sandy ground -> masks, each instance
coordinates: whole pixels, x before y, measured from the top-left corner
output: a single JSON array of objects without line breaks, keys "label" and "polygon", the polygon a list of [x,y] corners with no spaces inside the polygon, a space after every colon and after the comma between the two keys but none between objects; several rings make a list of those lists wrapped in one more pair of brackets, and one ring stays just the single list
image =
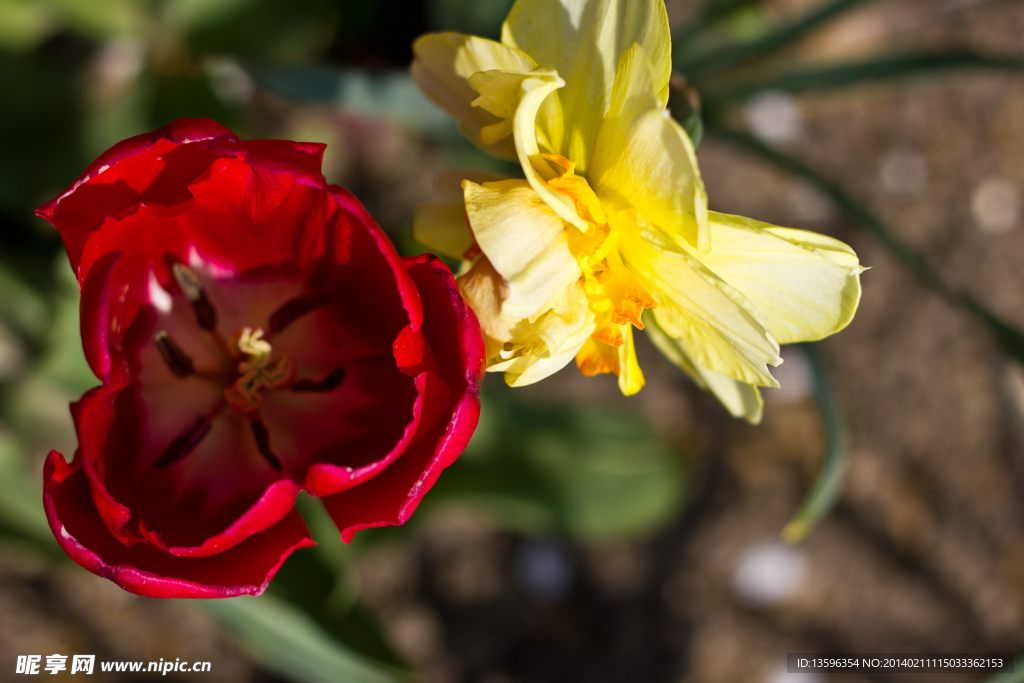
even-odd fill
[{"label": "sandy ground", "polygon": [[[850,429],[851,465],[837,509],[798,547],[781,546],[777,535],[817,473],[825,444],[802,356],[790,349],[779,374],[785,389],[768,393],[764,423],[756,428],[734,421],[644,343],[639,350],[649,385],[636,398],[623,399],[610,378],[582,379],[572,367],[521,397],[592,402],[643,415],[686,453],[693,490],[681,516],[650,539],[602,545],[574,545],[511,535],[475,512],[454,508],[426,519],[415,536],[380,544],[361,558],[356,569],[362,594],[397,647],[429,683],[664,682],[715,683],[981,681],[973,673],[784,676],[786,652],[1020,652],[1024,639],[1024,371],[1007,360],[980,325],[920,285],[869,236],[844,220],[813,190],[711,137],[698,151],[713,209],[833,235],[853,245],[865,265],[863,305],[850,328],[820,345]],[[973,72],[797,98],[795,125],[781,144],[871,205],[951,282],[1024,329],[1024,79]],[[9,556],[0,559],[0,661],[23,652],[95,651],[109,659],[184,658],[217,662],[209,681],[272,681],[207,620],[185,603],[138,599],[71,566],[56,570]],[[818,61],[913,47],[969,48],[1024,58],[1024,4],[1010,0],[871,2],[792,55],[799,60]],[[401,224],[413,204],[427,198],[436,154],[392,132],[378,132],[376,154],[361,155],[356,141],[335,163],[339,180],[375,187],[365,201],[385,226]],[[555,567],[539,585],[523,573],[529,562]],[[783,14],[808,3],[775,2]],[[343,134],[358,139],[363,129],[350,122]]]}]

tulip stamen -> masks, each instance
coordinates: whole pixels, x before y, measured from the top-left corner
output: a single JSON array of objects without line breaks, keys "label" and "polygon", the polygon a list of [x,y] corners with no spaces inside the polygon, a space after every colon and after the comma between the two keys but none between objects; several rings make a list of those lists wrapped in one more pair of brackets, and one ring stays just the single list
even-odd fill
[{"label": "tulip stamen", "polygon": [[217,313],[198,277],[192,269],[180,263],[175,263],[172,267],[172,273],[183,293],[190,303],[195,313],[198,325],[203,329],[212,332],[217,329],[218,319]]},{"label": "tulip stamen", "polygon": [[177,377],[181,378],[189,376],[195,373],[195,368],[193,360],[174,340],[165,330],[161,330],[154,336],[154,341],[161,356],[170,371]]},{"label": "tulip stamen", "polygon": [[168,447],[154,464],[155,468],[165,468],[181,460],[192,452],[209,432],[212,426],[212,421],[209,416],[204,415],[172,441]]},{"label": "tulip stamen", "polygon": [[242,359],[238,366],[239,375],[232,385],[223,391],[226,399],[239,412],[253,412],[259,409],[263,401],[261,389],[274,389],[288,384],[293,379],[295,367],[291,354],[286,352],[275,361],[271,361],[272,351],[271,344],[263,338],[263,329],[244,327],[233,334],[230,343],[230,348],[234,356]]},{"label": "tulip stamen", "polygon": [[332,298],[330,292],[310,292],[299,296],[290,300],[277,309],[272,315],[269,322],[270,335],[281,332],[299,318],[308,314],[328,304]]},{"label": "tulip stamen", "polygon": [[292,390],[296,392],[327,392],[336,388],[342,384],[346,375],[345,369],[340,367],[332,371],[325,379],[318,381],[310,380],[306,379],[298,380],[292,385]]},{"label": "tulip stamen", "polygon": [[276,471],[282,471],[282,464],[280,460],[272,451],[270,447],[269,433],[265,425],[257,418],[252,421],[252,428],[256,441],[259,452]]}]

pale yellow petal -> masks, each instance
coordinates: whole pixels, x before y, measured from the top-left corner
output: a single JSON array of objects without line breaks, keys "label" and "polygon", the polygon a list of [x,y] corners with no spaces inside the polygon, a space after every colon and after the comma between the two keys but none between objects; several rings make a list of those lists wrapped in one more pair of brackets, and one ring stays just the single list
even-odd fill
[{"label": "pale yellow petal", "polygon": [[712,212],[711,216],[712,246],[711,252],[697,256],[710,270],[741,292],[751,301],[763,318],[769,330],[780,344],[818,340],[841,330],[852,320],[860,299],[861,289],[859,276],[862,269],[853,250],[842,242],[816,233],[773,226],[743,217]]},{"label": "pale yellow petal", "polygon": [[671,70],[671,37],[664,0],[517,0],[503,26],[502,43],[528,53],[539,64],[552,66],[566,79],[567,85],[559,94],[566,127],[562,149],[554,150],[576,162],[580,173],[585,174],[589,168],[589,158],[603,118],[611,100],[612,84],[621,55],[635,43],[640,43],[654,63],[654,83],[663,107],[666,101]]},{"label": "pale yellow petal", "polygon": [[609,111],[597,138],[590,176],[594,189],[602,199],[622,207],[632,206],[678,244],[686,243],[705,253],[711,245],[707,216],[707,195],[700,175],[692,142],[680,125],[669,116],[658,100],[650,62],[640,45],[635,45],[623,55],[618,67]]},{"label": "pale yellow petal", "polygon": [[479,184],[509,179],[509,176],[498,174],[476,169],[444,169],[437,174],[434,184],[435,197],[442,202],[464,202],[464,192],[462,186],[464,179]]},{"label": "pale yellow petal", "polygon": [[579,265],[569,249],[563,222],[537,194],[525,180],[507,180],[481,185],[466,180],[463,184],[467,214],[478,245],[497,271],[508,282],[508,294],[501,306],[501,315],[508,318],[532,318],[544,311],[552,301],[581,276]]},{"label": "pale yellow petal", "polygon": [[564,368],[570,362],[592,333],[595,327],[594,317],[587,306],[586,296],[581,285],[576,282],[565,290],[553,307],[526,329],[525,325],[516,330],[520,335],[528,329],[532,339],[544,342],[539,348],[524,344],[520,344],[521,354],[487,369],[505,371],[504,379],[509,386],[523,386],[537,382]]},{"label": "pale yellow petal", "polygon": [[458,278],[458,285],[463,296],[478,318],[485,341],[487,361],[495,360],[506,343],[512,341],[516,325],[519,321],[506,319],[501,316],[502,304],[508,293],[507,283],[495,270],[487,257],[480,257],[470,270]]},{"label": "pale yellow petal", "polygon": [[464,259],[474,243],[466,215],[464,196],[462,185],[463,180],[470,180],[476,183],[490,182],[507,179],[507,176],[471,169],[447,169],[440,172],[435,180],[435,195],[439,201],[417,207],[414,217],[412,228],[413,238],[434,252],[455,259]]},{"label": "pale yellow petal", "polygon": [[437,202],[418,206],[415,211],[412,228],[412,235],[414,239],[435,253],[454,259],[463,259],[467,251],[472,247],[474,240],[466,220],[465,205],[461,202]]},{"label": "pale yellow petal", "polygon": [[777,387],[778,383],[768,372],[767,366],[781,363],[778,345],[754,307],[744,296],[717,276],[686,251],[671,251],[668,244],[654,245],[649,241],[651,235],[622,229],[619,247],[624,263],[657,302],[656,315],[660,325],[670,337],[681,340],[699,365],[745,383]]},{"label": "pale yellow petal", "polygon": [[680,340],[669,337],[657,323],[655,312],[645,313],[646,331],[650,340],[665,356],[691,378],[699,387],[711,391],[733,416],[742,418],[753,424],[757,424],[761,421],[763,412],[763,400],[757,387],[706,369],[698,365],[687,352]]},{"label": "pale yellow petal", "polygon": [[470,105],[479,96],[467,82],[473,74],[484,71],[497,70],[528,72],[536,66],[535,62],[525,53],[497,42],[478,37],[449,32],[423,35],[413,43],[415,58],[412,67],[412,76],[425,95],[457,119],[465,135],[491,153],[509,159],[517,159],[512,139],[506,137],[488,145],[481,142],[482,129],[501,123],[500,119],[482,109]]},{"label": "pale yellow petal", "polygon": [[497,113],[514,112],[513,125],[513,135],[517,155],[527,180],[539,196],[564,220],[584,231],[589,230],[590,224],[578,216],[572,198],[549,187],[546,181],[555,178],[557,174],[543,157],[538,142],[538,118],[541,107],[547,97],[566,84],[556,72],[547,67],[538,67],[528,74],[514,74],[496,71],[475,74],[469,81],[480,96],[475,102],[481,107],[488,107]]}]

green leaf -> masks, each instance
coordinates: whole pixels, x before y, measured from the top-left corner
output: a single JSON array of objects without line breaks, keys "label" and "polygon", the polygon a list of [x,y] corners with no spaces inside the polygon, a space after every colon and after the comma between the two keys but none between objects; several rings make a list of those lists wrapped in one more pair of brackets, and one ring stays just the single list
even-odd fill
[{"label": "green leaf", "polygon": [[41,293],[26,283],[12,271],[0,264],[0,316],[5,324],[11,327],[14,332],[33,342],[39,343],[44,334],[51,318],[46,302]]},{"label": "green leaf", "polygon": [[39,44],[46,36],[52,28],[52,22],[50,14],[42,4],[28,0],[0,0],[0,47],[16,51],[28,50]]},{"label": "green leaf", "polygon": [[42,504],[41,482],[29,476],[23,445],[14,435],[0,431],[0,535],[13,536],[48,554],[61,553],[57,545],[47,522]]},{"label": "green leaf", "polygon": [[30,0],[49,11],[52,27],[65,28],[87,37],[100,40],[114,36],[131,34],[141,35],[148,19],[146,3],[135,0]]},{"label": "green leaf", "polygon": [[798,510],[782,531],[782,536],[787,542],[794,543],[802,541],[810,531],[831,509],[838,498],[847,467],[849,451],[845,421],[830,383],[827,372],[815,346],[811,344],[800,344],[801,348],[809,362],[814,377],[815,397],[826,435],[826,451],[825,460],[820,474]]},{"label": "green leaf", "polygon": [[728,15],[746,6],[752,5],[757,0],[708,0],[698,15],[691,21],[680,29],[673,37],[673,53],[676,57],[674,64],[683,62],[677,58],[684,54],[691,41],[713,25]]},{"label": "green leaf", "polygon": [[244,648],[260,663],[282,676],[299,683],[397,683],[400,679],[339,643],[299,609],[283,600],[268,593],[258,597],[245,596],[230,599],[197,601],[200,606],[215,617],[238,638]]},{"label": "green leaf", "polygon": [[483,402],[480,427],[463,456],[443,475],[425,502],[432,506],[451,501],[476,503],[509,527],[526,533],[563,534],[587,541],[612,539],[647,534],[666,523],[680,507],[684,494],[684,476],[680,453],[658,436],[645,421],[622,413],[557,405],[528,404],[489,394]]},{"label": "green leaf", "polygon": [[792,71],[772,78],[763,78],[756,81],[733,87],[706,89],[703,94],[708,107],[724,102],[745,100],[762,91],[782,91],[797,93],[815,89],[845,87],[866,82],[943,72],[958,69],[985,69],[1015,71],[1024,71],[1024,61],[969,53],[922,53],[920,54],[891,55],[858,62],[821,68]]},{"label": "green leaf", "polygon": [[65,256],[61,253],[54,264],[57,272],[58,290],[56,298],[56,308],[49,332],[45,351],[32,377],[53,383],[77,397],[89,389],[99,384],[85,357],[81,339],[79,305],[80,295],[76,278],[69,266]]},{"label": "green leaf", "polygon": [[386,666],[391,670],[408,674],[409,668],[393,649],[373,615],[359,603],[357,592],[348,577],[352,548],[341,541],[339,532],[320,501],[302,493],[296,503],[317,543],[315,547],[296,551],[281,568],[271,583],[270,591],[299,608],[331,636],[360,654]]},{"label": "green leaf", "polygon": [[188,31],[206,27],[228,19],[253,4],[253,0],[171,0],[167,4],[166,12],[172,17],[179,26],[187,27]]},{"label": "green leaf", "polygon": [[841,211],[854,220],[855,224],[873,234],[890,253],[894,256],[924,284],[950,303],[972,315],[976,320],[983,323],[1006,353],[1024,363],[1024,333],[1007,323],[969,295],[953,288],[934,270],[922,256],[900,239],[884,221],[868,208],[853,198],[843,189],[800,161],[776,149],[745,133],[729,129],[709,126],[708,133],[744,149],[790,173],[805,179],[827,196]]},{"label": "green leaf", "polygon": [[723,70],[788,46],[812,31],[866,1],[867,0],[829,0],[802,18],[767,35],[750,43],[722,49],[711,54],[694,57],[675,65],[692,81],[700,79],[714,72]]}]

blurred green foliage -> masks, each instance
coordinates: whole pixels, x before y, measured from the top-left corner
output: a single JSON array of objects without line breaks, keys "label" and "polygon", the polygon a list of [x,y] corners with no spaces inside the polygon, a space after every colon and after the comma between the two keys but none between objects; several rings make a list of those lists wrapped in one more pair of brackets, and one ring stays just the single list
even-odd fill
[{"label": "blurred green foliage", "polygon": [[[0,551],[35,552],[62,562],[39,505],[41,457],[52,447],[70,455],[76,444],[67,404],[96,382],[85,363],[78,334],[77,288],[56,234],[31,211],[66,188],[95,156],[119,140],[185,117],[213,117],[245,137],[272,127],[282,105],[327,107],[369,120],[386,119],[443,149],[451,166],[507,170],[458,136],[453,122],[426,102],[407,75],[411,40],[427,30],[454,30],[498,39],[510,0],[97,0],[0,0],[0,377]],[[481,425],[464,456],[443,475],[409,526],[413,529],[435,509],[454,504],[478,506],[508,528],[523,534],[559,535],[582,543],[652,534],[677,514],[685,502],[687,474],[683,455],[638,416],[571,405],[528,405],[504,388],[486,392]],[[759,0],[708,0],[697,17],[677,33],[673,59],[687,90],[673,93],[671,108],[697,143],[706,129],[787,170],[815,181],[846,214],[873,233],[927,284],[984,322],[1012,353],[1023,337],[972,300],[961,299],[867,208],[811,169],[732,128],[733,108],[766,89],[799,92],[959,68],[1021,69],[1020,63],[983,55],[884,55],[862,63],[795,70],[785,60],[787,47],[867,0],[824,0],[796,22],[781,25]],[[351,562],[362,549],[409,528],[367,531],[346,548],[317,503],[304,498],[299,505],[321,545],[297,553],[287,562],[267,595],[205,604],[266,666],[298,681],[392,681],[408,672],[359,600],[349,575]],[[822,407],[833,438],[828,465],[799,516],[804,531],[827,511],[842,472],[841,415],[825,393]]]},{"label": "blurred green foliage", "polygon": [[685,489],[682,456],[670,443],[657,435],[646,421],[629,414],[574,405],[526,403],[516,398],[514,391],[504,389],[484,395],[480,425],[464,455],[441,477],[425,504],[432,506],[453,501],[476,503],[509,528],[530,534],[557,535],[583,541],[607,541],[649,534],[671,519],[681,506]]}]

